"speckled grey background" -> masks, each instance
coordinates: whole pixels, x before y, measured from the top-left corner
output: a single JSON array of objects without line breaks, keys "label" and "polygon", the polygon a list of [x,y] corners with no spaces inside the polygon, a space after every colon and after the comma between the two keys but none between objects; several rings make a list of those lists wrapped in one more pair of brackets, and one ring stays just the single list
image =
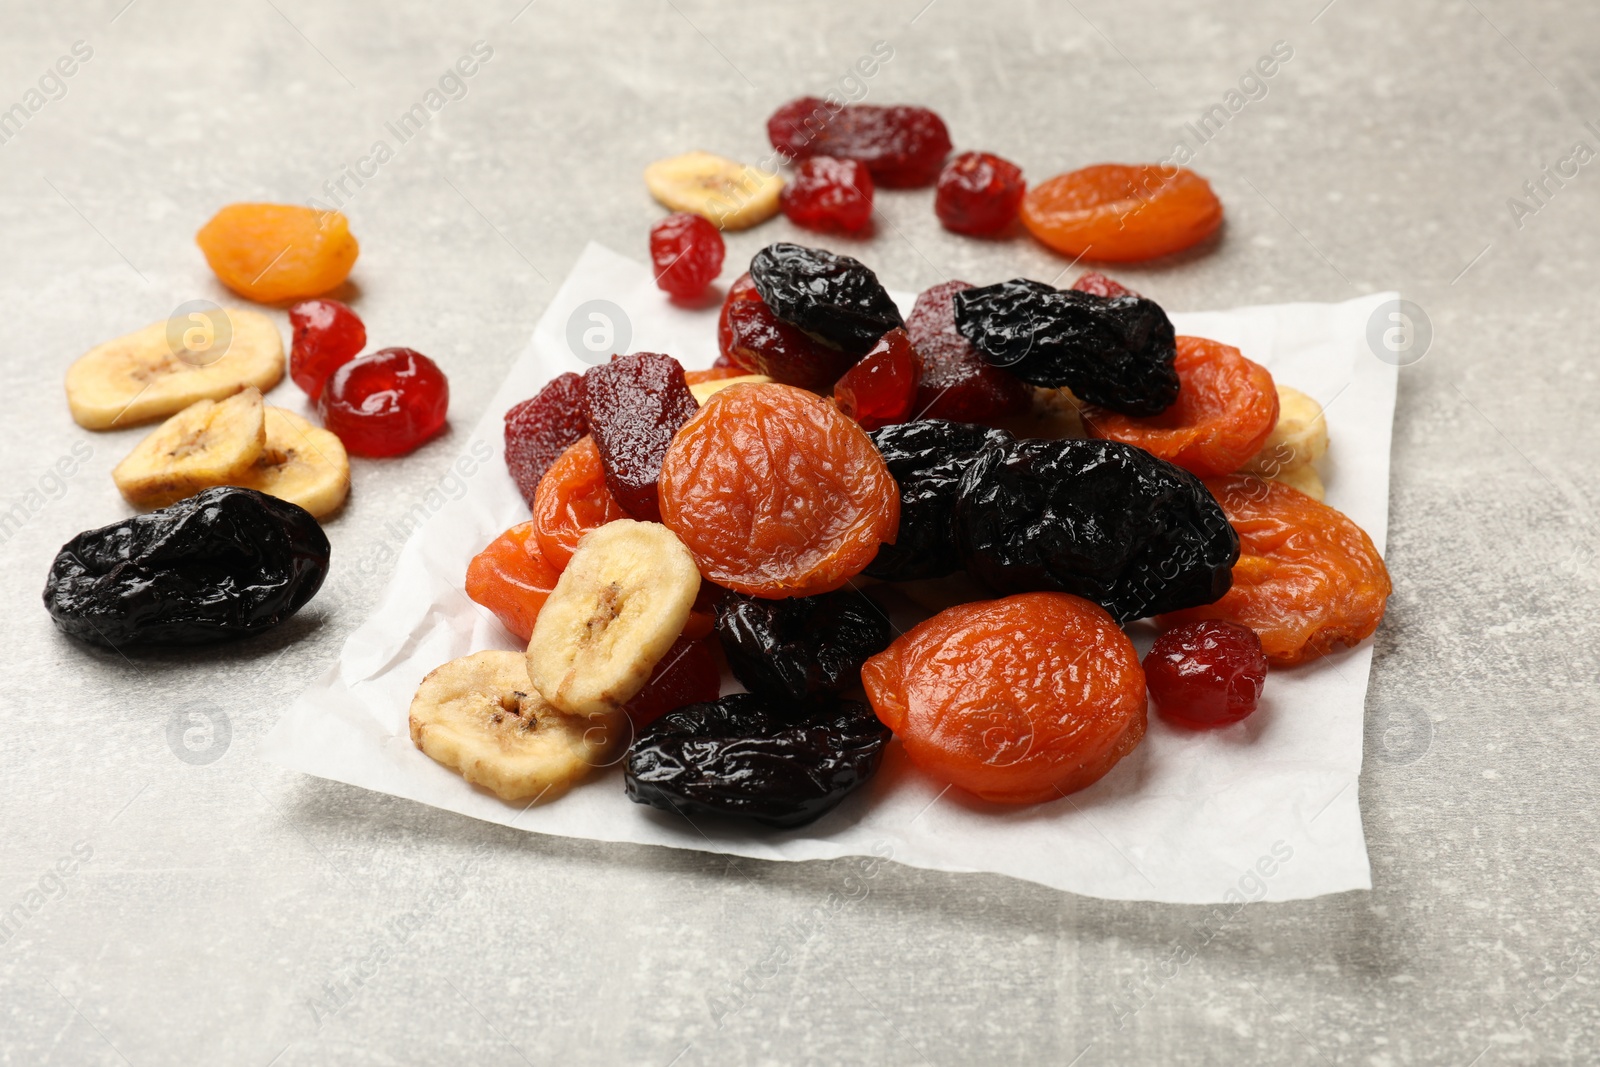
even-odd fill
[{"label": "speckled grey background", "polygon": [[[1600,253],[1600,168],[1586,166],[1533,201],[1521,188],[1584,142],[1600,148],[1596,15],[1577,0],[1425,2],[966,3],[804,4],[360,3],[146,0],[26,5],[0,6],[0,110],[15,104],[79,40],[94,53],[0,150],[0,308],[5,309],[0,651],[0,904],[15,920],[0,950],[0,1062],[24,1064],[777,1063],[1547,1064],[1600,1057],[1595,675],[1594,289]],[[36,599],[53,550],[72,533],[125,514],[107,473],[139,434],[89,435],[69,421],[59,381],[74,355],[197,298],[224,299],[189,237],[225,201],[314,197],[481,39],[494,55],[345,207],[362,242],[358,304],[376,344],[411,344],[449,371],[456,426],[470,426],[586,240],[640,255],[654,209],[638,177],[645,162],[691,147],[764,156],[763,118],[787,96],[831,88],[878,39],[894,47],[868,98],[935,105],[962,146],[998,150],[1037,177],[1096,161],[1157,159],[1279,39],[1294,56],[1197,156],[1230,212],[1225,240],[1208,254],[1122,276],[1175,309],[1346,297],[1393,286],[1424,306],[1436,333],[1430,352],[1401,375],[1388,558],[1397,583],[1373,668],[1362,797],[1375,889],[1217,916],[1209,909],[1085,900],[1002,878],[836,863],[780,864],[532,836],[279,770],[255,759],[256,741],[375,604],[380,586],[341,579],[281,631],[223,651],[124,658],[74,646],[55,634]],[[885,222],[860,251],[894,287],[1060,273],[1063,263],[1027,241],[964,241],[938,229],[925,191],[880,196]],[[337,562],[381,555],[386,527],[436,483],[456,449],[447,439],[401,462],[357,462],[352,503],[329,527]],[[168,741],[174,716],[217,714],[208,764]],[[792,231],[781,221],[730,240],[731,262]]]}]

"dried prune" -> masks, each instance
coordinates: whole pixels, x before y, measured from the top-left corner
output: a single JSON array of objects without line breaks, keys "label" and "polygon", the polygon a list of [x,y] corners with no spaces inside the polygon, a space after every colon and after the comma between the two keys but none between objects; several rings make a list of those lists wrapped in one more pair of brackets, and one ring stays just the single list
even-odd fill
[{"label": "dried prune", "polygon": [[933,182],[952,146],[948,130],[937,114],[926,108],[902,105],[835,104],[821,98],[803,97],[784,104],[768,120],[767,129],[772,146],[795,160],[820,155],[863,161],[879,183],[887,187],[917,187]]},{"label": "dried prune", "polygon": [[995,234],[1005,229],[1015,218],[1025,192],[1025,184],[1021,169],[1007,160],[986,152],[964,152],[946,164],[938,179],[934,211],[944,227],[954,232],[979,236]]},{"label": "dried prune", "polygon": [[866,705],[852,700],[798,711],[747,692],[669,712],[641,732],[630,748],[625,763],[625,789],[630,800],[687,816],[704,814],[748,818],[774,827],[789,828],[807,824],[831,810],[878,770],[890,734]]},{"label": "dried prune", "polygon": [[882,546],[863,574],[886,581],[905,581],[940,577],[961,569],[961,555],[954,539],[954,514],[963,474],[986,444],[1010,442],[1010,436],[1002,431],[971,424],[929,419],[924,419],[878,429],[870,435],[898,486],[900,497],[900,529],[895,544]]},{"label": "dried prune", "polygon": [[202,644],[259,633],[285,620],[308,602],[320,587],[329,567],[330,544],[314,517],[300,507],[249,489],[219,486],[161,509],[75,536],[56,555],[44,592],[45,607],[61,631],[88,642],[111,647]]},{"label": "dried prune", "polygon": [[724,337],[733,361],[748,372],[767,375],[776,381],[817,392],[826,392],[854,361],[853,356],[816,340],[799,329],[778,319],[751,286],[747,295],[735,300],[732,293],[722,312],[725,329],[718,332]]},{"label": "dried prune", "polygon": [[1020,278],[990,286],[959,291],[953,296],[956,327],[992,363],[1006,368],[1022,380],[1038,386],[1069,388],[1081,399],[1127,415],[1144,416],[1160,414],[1176,400],[1181,384],[1173,365],[1176,353],[1174,327],[1163,310],[1151,300],[1132,296],[1104,298],[1076,290],[1058,290],[1043,283]]},{"label": "dried prune", "polygon": [[776,601],[731,594],[722,601],[716,612],[716,630],[734,676],[751,691],[776,700],[798,703],[839,694],[858,683],[861,663],[887,646],[892,634],[887,616],[863,594],[849,589],[816,596]]},{"label": "dried prune", "polygon": [[865,354],[885,332],[905,325],[900,312],[873,272],[855,258],[781,241],[767,246],[752,258],[749,274],[763,302],[781,320],[798,328],[820,341],[857,357]]},{"label": "dried prune", "polygon": [[699,296],[720,272],[725,254],[725,245],[719,229],[709,221],[697,215],[679,212],[660,220],[651,226],[649,237],[649,249],[658,287],[674,298],[687,301]]},{"label": "dried prune", "polygon": [[874,187],[870,174],[864,164],[857,161],[818,156],[804,160],[796,167],[794,177],[782,190],[780,201],[783,212],[795,225],[814,230],[836,229],[849,233],[857,233],[869,225],[872,216]]},{"label": "dried prune", "polygon": [[1218,502],[1197,477],[1132,445],[1096,440],[1024,440],[988,444],[963,475],[955,513],[956,537],[968,572],[999,592],[1065,591],[1098,602],[1121,622],[1217,601],[1230,587],[1230,571],[1239,556],[1239,539]]},{"label": "dried prune", "polygon": [[876,345],[834,384],[834,399],[840,409],[867,430],[905,421],[912,413],[916,392],[919,358],[904,329],[895,329],[884,335]]},{"label": "dried prune", "polygon": [[388,457],[410,452],[445,429],[449,398],[448,380],[440,368],[429,358],[409,348],[388,348],[341,365],[328,379],[317,403],[325,428],[338,436],[350,453],[372,457]]},{"label": "dried prune", "polygon": [[1260,638],[1247,626],[1219,620],[1202,620],[1181,625],[1161,633],[1143,662],[1150,697],[1164,718],[1194,728],[1225,726],[1240,720],[1255,712],[1269,669]]},{"label": "dried prune", "polygon": [[1030,388],[1008,370],[992,365],[956,328],[953,300],[955,294],[973,287],[965,281],[953,281],[925,290],[917,299],[905,329],[921,360],[913,417],[986,424],[1024,412],[1030,405]]},{"label": "dried prune", "polygon": [[544,474],[564,451],[589,432],[583,406],[583,378],[576,373],[566,372],[549,381],[535,396],[511,407],[504,417],[505,460],[516,486],[531,510],[539,483]]},{"label": "dried prune", "polygon": [[1029,190],[1019,211],[1024,225],[1037,240],[1063,255],[1105,262],[1130,262],[1154,258],[1189,248],[1215,233],[1223,221],[1223,207],[1206,180],[1188,169],[1153,165],[1099,164],[1054,177]]},{"label": "dried prune", "polygon": [[682,366],[672,357],[650,352],[618,356],[585,372],[583,384],[584,415],[604,466],[606,483],[614,499],[633,517],[647,521],[660,521],[657,486],[663,458],[677,430],[695,414],[699,406],[687,385]]}]

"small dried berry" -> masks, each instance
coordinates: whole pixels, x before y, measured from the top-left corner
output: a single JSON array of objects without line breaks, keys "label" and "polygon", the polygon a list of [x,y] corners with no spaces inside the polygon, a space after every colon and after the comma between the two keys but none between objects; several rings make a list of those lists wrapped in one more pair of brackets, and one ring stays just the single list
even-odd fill
[{"label": "small dried berry", "polygon": [[662,460],[677,430],[695,414],[699,406],[688,388],[681,364],[669,356],[652,353],[638,353],[617,357],[584,373],[583,396],[585,418],[604,465],[606,482],[614,498],[630,516],[647,521],[660,521],[657,487]]},{"label": "small dried berry", "polygon": [[780,320],[759,297],[751,285],[748,296],[724,305],[723,320],[732,361],[747,372],[767,375],[775,381],[820,393],[828,391],[856,358],[818,341],[798,328]]},{"label": "small dried berry", "polygon": [[339,367],[355,358],[366,344],[366,332],[362,320],[344,303],[326,297],[302,302],[291,307],[288,312],[293,332],[293,337],[289,364],[291,378],[314,401],[320,396],[327,378]]},{"label": "small dried berry", "polygon": [[1198,621],[1169,629],[1158,637],[1143,663],[1149,693],[1159,712],[1168,720],[1196,728],[1223,726],[1236,722],[1255,712],[1268,672],[1268,662],[1257,634],[1246,626],[1223,621]]},{"label": "small dried berry", "polygon": [[700,296],[720,272],[725,254],[725,244],[717,227],[702,216],[679,212],[660,220],[650,228],[650,252],[658,287],[678,300],[689,300]]},{"label": "small dried berry", "polygon": [[734,676],[751,691],[776,700],[798,703],[822,697],[837,695],[858,684],[861,663],[887,646],[892,634],[886,615],[863,594],[853,590],[842,590],[818,596],[775,601],[731,594],[722,601],[716,612],[716,630]]},{"label": "small dried berry", "polygon": [[1041,243],[1066,256],[1104,262],[1134,262],[1171,254],[1200,243],[1218,230],[1223,222],[1223,207],[1207,181],[1188,169],[1153,165],[1100,164],[1051,178],[1028,191],[1019,213],[1025,226]]},{"label": "small dried berry", "polygon": [[505,460],[517,488],[531,509],[533,505],[540,479],[562,453],[589,432],[583,406],[583,379],[575,373],[566,372],[553,379],[535,396],[508,409],[504,419]]},{"label": "small dried berry", "polygon": [[448,380],[435,363],[424,355],[408,348],[388,348],[343,365],[330,377],[317,404],[325,428],[337,434],[351,453],[374,458],[408,453],[445,429],[449,397]]},{"label": "small dried berry", "polygon": [[867,166],[857,161],[815,155],[800,162],[791,181],[783,188],[780,199],[783,212],[795,225],[814,230],[838,230],[853,234],[863,230],[871,223],[874,188]]},{"label": "small dried berry", "polygon": [[828,345],[858,357],[865,354],[885,332],[904,325],[901,314],[873,272],[851,257],[788,243],[775,243],[759,251],[750,263],[750,275],[764,303],[780,320],[795,326]]},{"label": "small dried berry", "polygon": [[966,152],[955,157],[945,166],[938,179],[934,211],[945,228],[958,233],[982,236],[995,234],[1005,229],[1015,219],[1026,188],[1021,169],[1014,164],[990,153]]},{"label": "small dried berry", "polygon": [[1076,291],[1086,292],[1098,296],[1110,298],[1127,295],[1136,296],[1141,295],[1102,273],[1090,270],[1081,275],[1070,288]]},{"label": "small dried berry", "polygon": [[991,364],[956,328],[953,300],[956,293],[973,288],[968,282],[952,281],[929,289],[919,295],[905,328],[921,360],[913,414],[915,418],[947,419],[956,422],[988,424],[1026,411],[1031,403],[1029,387],[1006,369]]},{"label": "small dried berry", "polygon": [[948,130],[938,115],[925,107],[835,104],[816,97],[801,97],[782,106],[768,119],[768,136],[775,149],[796,160],[820,155],[860,161],[866,165],[878,183],[887,187],[916,187],[933,183],[952,146]]},{"label": "small dried berry", "polygon": [[873,349],[842,376],[834,386],[834,397],[839,409],[869,431],[909,419],[916,395],[919,360],[905,330],[895,329],[884,335]]}]

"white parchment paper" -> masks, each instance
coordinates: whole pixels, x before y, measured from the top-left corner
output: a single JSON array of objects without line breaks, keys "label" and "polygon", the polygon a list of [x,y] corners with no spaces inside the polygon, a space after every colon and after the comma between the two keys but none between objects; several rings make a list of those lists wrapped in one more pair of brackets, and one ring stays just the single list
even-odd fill
[{"label": "white parchment paper", "polygon": [[[1371,643],[1271,676],[1258,713],[1231,728],[1197,734],[1177,731],[1152,714],[1146,741],[1099,783],[1068,798],[1032,807],[1004,808],[971,801],[911,768],[895,743],[875,780],[817,823],[791,832],[670,815],[627,801],[617,766],[597,773],[560,799],[524,810],[469,785],[416,750],[407,736],[407,706],[422,676],[447,660],[486,648],[517,648],[517,642],[461,591],[468,560],[490,540],[529,515],[501,461],[502,413],[560,372],[585,369],[568,340],[569,329],[608,329],[582,305],[603,300],[623,310],[628,338],[619,350],[667,352],[689,367],[707,367],[715,357],[716,304],[697,309],[675,308],[654,288],[648,268],[591,243],[562,286],[456,463],[465,494],[420,502],[390,585],[374,616],[350,636],[336,665],[291,705],[262,744],[265,758],[289,768],[534,832],[730,853],[771,860],[808,860],[869,853],[927,869],[994,872],[1098,897],[1192,903],[1296,899],[1371,886],[1357,795]],[[1292,304],[1172,315],[1178,331],[1228,343],[1326,405],[1331,447],[1321,465],[1331,505],[1347,513],[1384,547],[1395,368],[1373,357],[1365,341],[1368,318],[1392,292],[1336,304]],[[1150,636],[1134,629],[1142,653]],[[913,297],[896,293],[906,312]]]}]

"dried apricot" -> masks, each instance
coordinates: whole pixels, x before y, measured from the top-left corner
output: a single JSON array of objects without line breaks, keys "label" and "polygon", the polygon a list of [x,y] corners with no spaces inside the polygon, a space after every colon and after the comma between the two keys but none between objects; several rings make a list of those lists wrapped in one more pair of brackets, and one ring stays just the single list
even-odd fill
[{"label": "dried apricot", "polygon": [[1201,338],[1182,336],[1176,338],[1175,368],[1181,384],[1177,400],[1162,413],[1148,417],[1132,417],[1092,405],[1082,407],[1083,422],[1090,436],[1135,445],[1203,477],[1231,474],[1258,454],[1277,422],[1279,402],[1273,379],[1267,369],[1245,358],[1236,348]]},{"label": "dried apricot", "polygon": [[663,521],[692,552],[704,578],[743,593],[775,599],[813,595],[839,588],[870,563],[882,543],[895,541],[899,519],[900,494],[881,456],[863,430],[828,401],[798,388],[777,384],[739,384],[717,392],[677,434],[663,462],[659,487]]},{"label": "dried apricot", "polygon": [[559,571],[565,568],[583,535],[608,523],[629,516],[608,489],[599,451],[592,437],[586,435],[564,452],[540,479],[532,508],[535,536],[546,559]]},{"label": "dried apricot", "polygon": [[266,304],[315,297],[335,289],[344,282],[359,255],[359,246],[343,213],[293,205],[240,203],[225,206],[198,233],[196,239],[212,270],[227,287],[249,299]]},{"label": "dried apricot", "polygon": [[1250,474],[1206,480],[1206,486],[1220,503],[1240,538],[1241,550],[1229,591],[1216,602],[1159,617],[1163,627],[1206,618],[1237,622],[1257,631],[1269,662],[1282,667],[1317,658],[1342,645],[1355,645],[1373,634],[1382,618],[1392,586],[1384,562],[1367,534],[1345,515],[1286,485]]},{"label": "dried apricot", "polygon": [[472,600],[493,612],[508,631],[525,643],[530,639],[535,621],[561,573],[545,559],[535,536],[535,524],[530,521],[514,526],[504,532],[473,558],[467,569],[465,591]]},{"label": "dried apricot", "polygon": [[1030,189],[1022,201],[1021,220],[1033,236],[1048,247],[1067,256],[1107,262],[1132,262],[1159,257],[1186,249],[1210,237],[1223,223],[1223,207],[1206,180],[1183,167],[1168,175],[1157,165],[1100,164],[1052,178]]},{"label": "dried apricot", "polygon": [[1093,784],[1142,740],[1146,725],[1146,681],[1134,647],[1109,614],[1088,600],[1062,593],[1032,593],[949,608],[904,634],[862,667],[862,681],[875,713],[901,740],[912,763],[988,801],[1025,804],[1055,799]]}]

